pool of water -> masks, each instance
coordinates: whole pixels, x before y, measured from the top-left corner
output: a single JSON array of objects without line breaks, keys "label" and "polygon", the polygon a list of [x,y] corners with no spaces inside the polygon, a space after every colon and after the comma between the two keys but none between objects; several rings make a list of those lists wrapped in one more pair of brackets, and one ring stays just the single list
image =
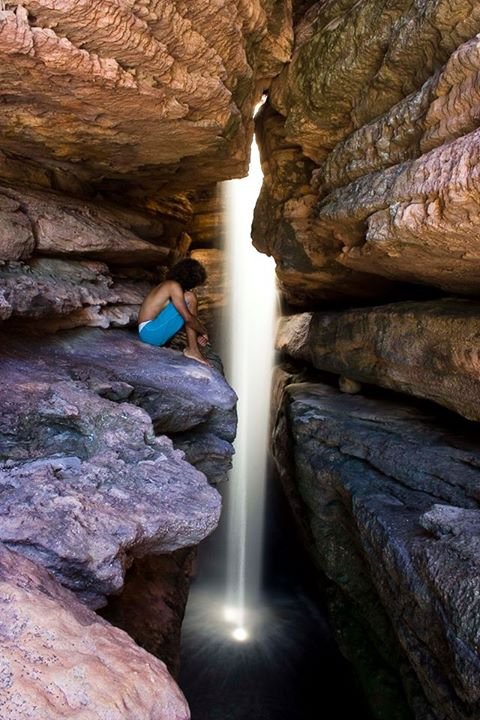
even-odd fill
[{"label": "pool of water", "polygon": [[235,626],[225,620],[225,589],[222,584],[224,557],[225,528],[221,525],[203,546],[199,559],[197,576],[193,583],[183,628],[181,673],[179,681],[192,710],[192,720],[329,720],[354,717],[358,720],[371,720],[348,664],[339,653],[330,630],[314,580],[315,572],[304,555],[283,499],[270,479],[268,491],[263,590],[261,599],[247,613],[248,638],[240,642],[231,637]]}]

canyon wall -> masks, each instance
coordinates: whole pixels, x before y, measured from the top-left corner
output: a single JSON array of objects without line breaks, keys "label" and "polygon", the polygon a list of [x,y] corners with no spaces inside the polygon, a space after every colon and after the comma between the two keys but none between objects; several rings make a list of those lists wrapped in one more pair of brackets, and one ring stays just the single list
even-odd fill
[{"label": "canyon wall", "polygon": [[[235,395],[218,371],[187,360],[175,348],[155,349],[138,342],[134,329],[141,299],[173,263],[191,251],[210,268],[211,281],[200,298],[206,308],[221,305],[218,226],[222,211],[217,182],[246,173],[253,129],[252,110],[265,92],[269,98],[255,121],[265,179],[254,219],[255,247],[274,256],[285,310],[276,344],[290,366],[278,372],[274,450],[280,477],[324,586],[342,650],[355,665],[370,696],[373,717],[394,720],[470,720],[480,715],[478,536],[479,532],[479,252],[477,236],[480,196],[477,156],[479,151],[480,9],[473,0],[294,0],[222,0],[197,3],[174,0],[25,1],[0,3],[0,392],[0,579],[8,620],[0,627],[4,644],[0,703],[5,720],[66,717],[164,720],[190,717],[185,701],[156,653],[174,674],[178,668],[177,642],[195,546],[215,528],[221,507],[215,486],[229,468],[236,425]],[[218,324],[218,309],[211,316],[212,332]]]},{"label": "canyon wall", "polygon": [[275,379],[277,415],[274,431],[274,453],[280,478],[320,574],[343,651],[355,665],[369,695],[373,718],[463,720],[480,716],[479,599],[480,446],[478,436],[480,377],[480,246],[477,238],[480,196],[477,155],[480,149],[480,5],[463,0],[385,0],[325,0],[296,4],[293,57],[272,84],[267,102],[256,122],[265,178],[254,221],[254,245],[275,257],[286,313],[280,323],[276,348],[287,363]]},{"label": "canyon wall", "polygon": [[202,316],[220,300],[218,246],[221,211],[217,182],[246,173],[253,131],[253,108],[290,55],[293,35],[289,0],[225,0],[195,4],[178,0],[102,0],[94,2],[28,0],[0,3],[0,417],[0,534],[2,598],[8,617],[1,629],[3,644],[0,714],[6,720],[71,717],[146,720],[188,719],[189,709],[161,659],[175,675],[178,670],[179,636],[196,546],[217,526],[221,499],[215,487],[230,467],[236,426],[235,394],[222,377],[220,358],[211,351],[212,368],[186,358],[173,346],[162,350],[140,343],[135,330],[139,307],[148,291],[163,278],[167,269],[193,249],[210,270],[210,283],[202,292]]}]

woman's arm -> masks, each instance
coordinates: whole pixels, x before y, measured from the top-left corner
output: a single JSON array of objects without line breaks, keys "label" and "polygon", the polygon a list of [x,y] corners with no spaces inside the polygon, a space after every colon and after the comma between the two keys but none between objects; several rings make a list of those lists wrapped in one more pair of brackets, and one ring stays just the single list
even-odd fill
[{"label": "woman's arm", "polygon": [[174,281],[171,281],[170,294],[171,302],[184,320],[186,324],[197,332],[202,335],[207,335],[207,331],[203,324],[198,320],[197,316],[192,314],[185,303],[184,292],[180,284]]}]

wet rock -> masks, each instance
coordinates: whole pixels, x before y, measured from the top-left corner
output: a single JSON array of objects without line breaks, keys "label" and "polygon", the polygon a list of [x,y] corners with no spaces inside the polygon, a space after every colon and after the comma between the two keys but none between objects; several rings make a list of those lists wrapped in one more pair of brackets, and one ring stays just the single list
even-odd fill
[{"label": "wet rock", "polygon": [[[477,530],[480,513],[479,469],[480,457],[473,429],[449,430],[432,416],[413,407],[342,394],[326,386],[301,384],[288,386],[275,431],[274,451],[280,474],[304,527],[308,531],[316,561],[341,596],[347,598],[364,628],[391,671],[395,668],[415,717],[466,719],[480,712],[478,643],[479,579]],[[355,662],[356,651],[338,631],[345,653]]]},{"label": "wet rock", "polygon": [[294,358],[303,360],[322,370],[345,375],[361,382],[370,383],[434,401],[472,420],[480,420],[480,392],[478,347],[480,306],[475,302],[454,298],[428,302],[399,303],[335,313],[306,313],[283,319],[280,324],[276,347]]},{"label": "wet rock", "polygon": [[[164,553],[197,544],[215,528],[220,510],[220,497],[203,475],[192,467],[166,437],[155,437],[152,418],[158,432],[200,430],[208,433],[225,454],[218,458],[220,468],[227,464],[233,451],[230,442],[236,430],[235,397],[220,374],[173,351],[149,347],[125,332],[85,331],[41,338],[3,337],[1,362],[6,388],[1,397],[1,481],[4,488],[0,524],[0,537],[5,543],[48,567],[59,579],[94,607],[103,604],[105,596],[121,589],[124,574],[133,557]],[[216,478],[221,470],[210,457],[210,469]]]},{"label": "wet rock", "polygon": [[50,574],[21,555],[11,552],[0,544],[0,599],[2,606],[0,629],[2,656],[0,663],[0,711],[3,720],[37,720],[41,718],[56,720],[78,716],[85,720],[188,720],[190,714],[185,699],[161,662],[140,648],[123,632],[111,626],[79,602],[72,593],[60,586]]}]

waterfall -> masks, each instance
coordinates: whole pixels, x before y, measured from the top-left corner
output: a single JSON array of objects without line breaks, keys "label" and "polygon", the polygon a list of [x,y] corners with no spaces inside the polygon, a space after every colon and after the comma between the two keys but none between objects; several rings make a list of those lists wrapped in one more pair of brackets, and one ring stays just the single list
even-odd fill
[{"label": "waterfall", "polygon": [[268,442],[271,378],[273,359],[276,292],[274,260],[254,250],[250,237],[254,206],[261,188],[262,176],[258,149],[254,140],[248,177],[224,183],[227,223],[225,235],[226,273],[230,283],[228,310],[224,331],[226,376],[238,395],[238,431],[235,446],[236,453],[225,496],[227,517],[226,590],[224,617],[227,622],[232,623],[232,637],[239,641],[248,640],[255,614],[261,601],[261,582],[267,448]]}]

